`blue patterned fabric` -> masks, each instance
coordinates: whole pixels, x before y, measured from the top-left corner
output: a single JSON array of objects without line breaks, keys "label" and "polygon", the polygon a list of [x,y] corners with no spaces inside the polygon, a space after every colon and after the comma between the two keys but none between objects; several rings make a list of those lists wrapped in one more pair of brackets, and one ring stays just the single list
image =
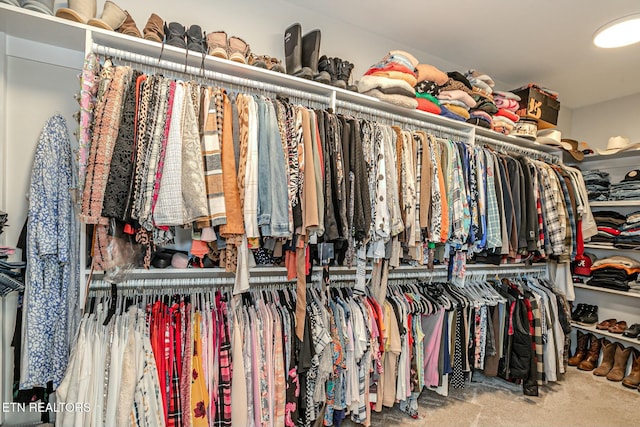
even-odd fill
[{"label": "blue patterned fabric", "polygon": [[[22,358],[20,388],[46,386],[47,381],[53,381],[53,388],[57,387],[62,379],[66,368],[69,349],[68,331],[69,327],[68,313],[71,278],[76,276],[72,271],[77,267],[70,262],[74,260],[74,245],[72,241],[73,215],[71,195],[72,177],[71,149],[66,122],[62,116],[56,115],[48,120],[43,129],[36,149],[30,183],[27,234],[27,270],[25,292],[25,321],[23,325],[24,344]],[[78,288],[76,283],[72,290]]]}]

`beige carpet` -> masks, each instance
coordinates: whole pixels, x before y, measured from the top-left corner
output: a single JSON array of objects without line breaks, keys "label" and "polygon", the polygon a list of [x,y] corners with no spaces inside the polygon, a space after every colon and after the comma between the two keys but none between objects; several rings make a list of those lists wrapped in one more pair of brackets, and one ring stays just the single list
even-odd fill
[{"label": "beige carpet", "polygon": [[[452,390],[449,397],[442,397],[431,391],[424,391],[419,400],[419,410],[423,420],[413,420],[394,406],[372,416],[372,427],[463,426],[596,426],[600,427],[613,426],[640,426],[640,392],[623,387],[620,383],[616,383],[570,367],[563,381],[540,387],[540,397],[524,396],[520,387],[499,379],[475,375],[473,383],[469,384],[462,390]],[[345,421],[342,426],[355,426],[356,424]]]}]

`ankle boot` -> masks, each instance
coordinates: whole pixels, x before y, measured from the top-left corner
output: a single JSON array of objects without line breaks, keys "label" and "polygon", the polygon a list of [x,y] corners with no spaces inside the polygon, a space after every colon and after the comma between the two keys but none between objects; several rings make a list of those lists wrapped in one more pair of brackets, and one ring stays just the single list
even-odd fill
[{"label": "ankle boot", "polygon": [[186,29],[181,23],[175,22],[165,23],[164,24],[165,44],[179,48],[186,49]]},{"label": "ankle boot", "polygon": [[286,74],[295,75],[300,73],[302,69],[302,44],[301,27],[299,23],[295,23],[286,29],[284,35],[284,46],[285,56]]},{"label": "ankle boot", "polygon": [[589,349],[587,353],[586,358],[581,361],[578,366],[578,369],[588,371],[594,370],[597,365],[600,353],[602,342],[602,338],[597,338],[594,336],[592,336],[590,343]]},{"label": "ankle boot", "polygon": [[320,30],[313,30],[302,37],[302,50],[301,61],[302,69],[299,76],[304,78],[311,79],[318,75],[318,66],[321,35]]},{"label": "ankle boot", "polygon": [[568,361],[569,366],[578,366],[582,360],[586,357],[589,340],[591,334],[582,333],[579,329],[577,332],[577,344],[576,351],[573,357],[569,358]]},{"label": "ankle boot", "polygon": [[186,37],[187,49],[191,51],[200,53],[205,54],[207,51],[206,41],[201,28],[199,25],[191,25],[186,32]]},{"label": "ankle boot", "polygon": [[336,87],[343,89],[346,89],[346,83],[342,80],[340,78],[341,71],[343,66],[343,60],[339,58],[332,58],[333,62],[333,66],[335,70],[335,74],[332,75],[332,80],[331,84]]},{"label": "ankle boot", "polygon": [[614,361],[614,365],[610,372],[607,374],[606,378],[611,381],[619,382],[624,378],[628,359],[632,349],[631,347],[625,348],[620,344],[616,350]]},{"label": "ankle boot", "polygon": [[249,45],[242,39],[238,37],[233,36],[228,39],[228,50],[229,60],[246,64],[251,53]]},{"label": "ankle boot", "polygon": [[128,12],[129,11],[125,11],[126,15],[126,18],[124,22],[117,30],[117,32],[135,37],[142,38],[142,35],[137,27],[136,23]]},{"label": "ankle boot", "polygon": [[157,42],[161,44],[164,38],[164,33],[163,26],[164,20],[154,13],[152,13],[149,18],[143,30],[144,39]]},{"label": "ankle boot", "polygon": [[117,30],[125,21],[127,16],[125,12],[117,5],[114,2],[107,0],[104,5],[102,14],[100,18],[89,19],[87,23],[89,25],[113,31]]},{"label": "ankle boot", "polygon": [[225,31],[215,31],[207,35],[208,54],[216,57],[224,59],[228,59],[228,48],[227,35]]},{"label": "ankle boot", "polygon": [[598,322],[598,305],[587,305],[585,311],[580,315],[576,321],[579,324],[586,326],[595,326]]},{"label": "ankle boot", "polygon": [[351,75],[354,65],[348,61],[342,61],[337,71],[337,76],[338,80],[344,81],[345,86],[348,90],[357,91],[357,88],[349,83]]},{"label": "ankle boot", "polygon": [[613,366],[615,353],[617,347],[617,343],[609,341],[605,339],[602,342],[602,351],[603,355],[602,360],[600,364],[593,372],[594,375],[599,376],[605,376],[609,373]]},{"label": "ankle boot", "polygon": [[622,380],[622,384],[626,387],[631,388],[638,388],[640,384],[640,352],[634,349],[633,356],[633,360],[631,372]]},{"label": "ankle boot", "polygon": [[314,77],[314,80],[320,83],[329,84],[335,79],[336,72],[332,58],[328,58],[324,55],[319,58],[318,64],[318,75]]},{"label": "ankle boot", "polygon": [[97,0],[68,0],[68,8],[61,8],[57,10],[55,15],[58,17],[85,24],[91,19],[96,17],[97,5]]}]

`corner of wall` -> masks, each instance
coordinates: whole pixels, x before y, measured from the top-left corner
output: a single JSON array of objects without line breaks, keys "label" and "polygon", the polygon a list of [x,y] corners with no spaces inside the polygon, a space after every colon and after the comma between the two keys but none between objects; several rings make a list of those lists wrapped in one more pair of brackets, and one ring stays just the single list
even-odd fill
[{"label": "corner of wall", "polygon": [[561,106],[559,111],[557,127],[562,133],[563,138],[573,138],[573,109]]}]

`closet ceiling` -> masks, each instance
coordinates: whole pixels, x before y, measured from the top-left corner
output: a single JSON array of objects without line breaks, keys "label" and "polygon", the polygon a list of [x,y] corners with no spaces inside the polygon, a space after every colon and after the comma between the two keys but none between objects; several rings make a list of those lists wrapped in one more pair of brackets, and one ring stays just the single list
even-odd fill
[{"label": "closet ceiling", "polygon": [[[389,38],[434,57],[417,57],[422,62],[438,62],[438,58],[465,68],[457,71],[473,68],[488,74],[500,84],[500,89],[512,89],[533,81],[558,92],[563,107],[576,108],[640,92],[640,43],[620,49],[599,49],[592,44],[592,36],[599,27],[617,18],[640,12],[640,2],[636,0],[597,1],[593,0],[570,1],[548,0],[529,1],[415,0],[378,0],[356,1],[334,0],[287,0],[352,26]],[[344,27],[345,37],[349,27]]]}]

